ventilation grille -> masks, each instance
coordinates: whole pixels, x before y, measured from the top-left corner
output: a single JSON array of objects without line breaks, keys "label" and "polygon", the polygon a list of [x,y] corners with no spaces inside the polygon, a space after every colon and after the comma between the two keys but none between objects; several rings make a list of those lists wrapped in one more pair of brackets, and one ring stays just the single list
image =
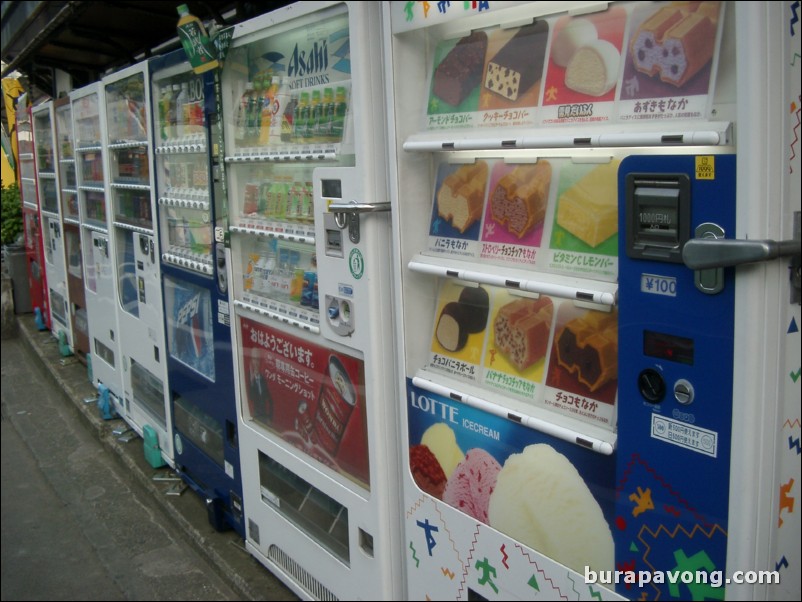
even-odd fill
[{"label": "ventilation grille", "polygon": [[315,600],[330,601],[338,601],[338,598],[282,550],[275,545],[271,545],[268,550],[268,558],[279,566],[292,577],[294,581],[311,595]]}]

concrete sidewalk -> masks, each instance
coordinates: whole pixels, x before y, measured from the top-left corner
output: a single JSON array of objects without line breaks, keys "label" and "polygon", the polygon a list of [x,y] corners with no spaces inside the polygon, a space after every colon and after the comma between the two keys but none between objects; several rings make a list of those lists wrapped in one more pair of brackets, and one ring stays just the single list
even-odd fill
[{"label": "concrete sidewalk", "polygon": [[155,470],[145,462],[142,439],[138,437],[123,443],[113,430],[126,427],[123,420],[102,421],[96,405],[83,400],[95,397],[85,366],[72,357],[63,362],[55,339],[49,331],[37,331],[31,314],[17,316],[17,334],[2,341],[2,600],[295,600],[299,599],[246,551],[236,532],[217,533],[209,523],[203,501],[188,488],[180,496],[165,493],[176,481],[153,479],[176,476],[169,468]]}]

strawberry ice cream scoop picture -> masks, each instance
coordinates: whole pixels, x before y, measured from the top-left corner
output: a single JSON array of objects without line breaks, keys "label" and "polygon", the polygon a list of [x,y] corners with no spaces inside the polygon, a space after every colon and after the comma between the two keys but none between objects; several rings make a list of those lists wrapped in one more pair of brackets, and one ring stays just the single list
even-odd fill
[{"label": "strawberry ice cream scoop picture", "polygon": [[502,467],[495,458],[483,449],[475,448],[468,451],[464,459],[456,467],[447,482],[443,496],[444,502],[455,507],[483,523],[488,523],[488,511],[491,495],[495,488],[498,474]]}]

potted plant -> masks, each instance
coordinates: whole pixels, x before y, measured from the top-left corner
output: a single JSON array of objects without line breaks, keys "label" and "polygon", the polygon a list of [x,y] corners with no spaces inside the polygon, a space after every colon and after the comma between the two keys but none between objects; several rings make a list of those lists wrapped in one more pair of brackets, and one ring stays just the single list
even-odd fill
[{"label": "potted plant", "polygon": [[18,240],[23,231],[22,209],[20,192],[18,183],[13,183],[7,186],[3,184],[2,189],[2,214],[0,217],[0,237],[3,246],[18,244]]}]

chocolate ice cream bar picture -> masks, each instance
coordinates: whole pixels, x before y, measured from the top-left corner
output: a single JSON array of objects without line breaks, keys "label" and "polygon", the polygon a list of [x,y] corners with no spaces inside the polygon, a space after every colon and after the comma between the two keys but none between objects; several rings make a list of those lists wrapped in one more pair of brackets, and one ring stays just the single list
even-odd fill
[{"label": "chocolate ice cream bar picture", "polygon": [[461,292],[458,301],[448,302],[443,308],[438,319],[435,330],[435,336],[438,342],[446,351],[457,352],[464,348],[467,343],[469,335],[482,332],[486,327],[489,311],[489,295],[483,287],[465,287]]},{"label": "chocolate ice cream bar picture", "polygon": [[434,72],[432,86],[432,95],[453,107],[460,105],[479,85],[482,80],[482,73],[488,42],[487,34],[481,31],[476,31],[460,39],[437,66]]},{"label": "chocolate ice cream bar picture", "polygon": [[536,21],[531,24],[520,28],[515,34],[488,62],[484,79],[484,87],[490,91],[514,102],[542,78],[549,27],[546,21]]}]

